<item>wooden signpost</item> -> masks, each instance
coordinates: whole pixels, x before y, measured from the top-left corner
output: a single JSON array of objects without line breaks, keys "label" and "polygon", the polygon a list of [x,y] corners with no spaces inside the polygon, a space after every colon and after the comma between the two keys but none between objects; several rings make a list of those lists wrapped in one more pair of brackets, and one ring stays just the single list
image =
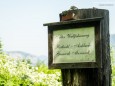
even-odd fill
[{"label": "wooden signpost", "polygon": [[[107,10],[97,9],[76,9],[74,10],[70,10],[66,12],[66,15],[62,13],[60,15],[60,21],[62,22],[57,22],[44,24],[44,26],[48,26],[48,45],[49,51],[48,49],[49,54],[48,59],[48,65],[50,69],[61,69],[62,72],[63,86],[111,86],[111,73],[110,56],[109,37],[109,13]],[[74,13],[74,17],[73,15]]]}]

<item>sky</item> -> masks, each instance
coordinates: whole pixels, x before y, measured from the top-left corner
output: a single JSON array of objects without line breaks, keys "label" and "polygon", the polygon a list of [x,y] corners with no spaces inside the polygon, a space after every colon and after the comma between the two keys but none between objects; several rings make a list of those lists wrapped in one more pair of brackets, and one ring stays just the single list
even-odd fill
[{"label": "sky", "polygon": [[90,8],[94,7],[102,9],[108,9],[110,13],[110,34],[115,34],[115,28],[114,30],[115,24],[114,25],[115,13],[115,1],[113,0],[0,0],[0,39],[2,42],[4,51],[22,51],[26,52],[39,56],[39,55],[43,55],[48,56],[48,40],[47,27],[42,25],[45,23],[55,22],[59,22],[59,13],[61,13],[63,11],[68,10],[71,6],[75,6],[79,9],[84,8]]}]

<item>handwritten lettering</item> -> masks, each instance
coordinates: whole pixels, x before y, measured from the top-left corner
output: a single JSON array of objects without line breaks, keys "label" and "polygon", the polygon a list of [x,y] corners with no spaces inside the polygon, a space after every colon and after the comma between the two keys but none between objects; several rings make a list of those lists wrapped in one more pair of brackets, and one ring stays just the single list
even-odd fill
[{"label": "handwritten lettering", "polygon": [[66,52],[62,52],[58,51],[54,57],[62,56],[69,55],[70,55],[70,51]]},{"label": "handwritten lettering", "polygon": [[69,48],[71,46],[69,45],[57,45],[57,48]]},{"label": "handwritten lettering", "polygon": [[73,38],[74,39],[79,37],[83,37],[88,38],[89,36],[89,34],[67,34],[68,39],[69,38]]},{"label": "handwritten lettering", "polygon": [[77,51],[79,50],[76,51],[71,53],[71,51],[66,52],[62,52],[58,51],[55,56],[56,57],[60,56],[64,56],[77,55],[81,55],[90,54],[90,53],[89,49],[88,51]]},{"label": "handwritten lettering", "polygon": [[[56,36],[56,37],[53,37],[54,42],[53,40],[53,42],[54,46],[53,44],[53,54],[54,62],[58,62],[62,63],[69,62],[88,62],[95,61],[95,38],[94,27],[90,27],[86,29],[81,29],[61,30],[54,33],[53,35]],[[55,41],[54,39],[55,38]],[[63,62],[64,61],[66,62]],[[57,39],[56,38],[57,37]]]},{"label": "handwritten lettering", "polygon": [[86,44],[87,43],[79,44],[81,43],[74,45],[74,47],[90,47],[90,43]]},{"label": "handwritten lettering", "polygon": [[89,49],[88,51],[82,51],[80,52],[81,51],[72,52],[76,55],[83,54],[90,54],[90,53]]},{"label": "handwritten lettering", "polygon": [[65,36],[64,35],[60,35],[59,38],[62,39],[60,38],[65,38]]}]

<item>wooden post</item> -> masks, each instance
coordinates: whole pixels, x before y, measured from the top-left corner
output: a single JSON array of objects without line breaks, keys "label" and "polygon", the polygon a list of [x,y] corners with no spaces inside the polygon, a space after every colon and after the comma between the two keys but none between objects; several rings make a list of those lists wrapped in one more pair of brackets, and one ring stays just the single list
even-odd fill
[{"label": "wooden post", "polygon": [[[109,11],[104,9],[98,9],[92,8],[94,9],[79,9],[75,10],[77,11],[75,15],[76,16],[72,16],[71,17],[72,13],[69,13],[69,17],[66,16],[64,19],[64,17],[65,15],[60,14],[60,21],[65,21],[67,17],[67,21],[68,20],[77,19],[83,19],[99,17],[103,17],[103,18],[101,22],[100,29],[101,27],[101,32],[102,48],[102,68],[87,68],[79,69],[81,68],[75,69],[61,69],[62,72],[63,86],[111,86],[111,67],[110,52],[109,37],[110,39],[109,30]],[[99,51],[98,53],[100,53]]]}]

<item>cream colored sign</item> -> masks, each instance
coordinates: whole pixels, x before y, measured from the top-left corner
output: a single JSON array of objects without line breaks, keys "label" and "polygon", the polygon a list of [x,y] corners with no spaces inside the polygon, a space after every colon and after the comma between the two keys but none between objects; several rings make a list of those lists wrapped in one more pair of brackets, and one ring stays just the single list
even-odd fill
[{"label": "cream colored sign", "polygon": [[88,62],[94,62],[96,61],[95,54],[95,34],[94,29],[96,28],[92,27],[86,27],[84,28],[78,28],[62,30],[57,30],[53,32],[53,63],[73,63]]}]

